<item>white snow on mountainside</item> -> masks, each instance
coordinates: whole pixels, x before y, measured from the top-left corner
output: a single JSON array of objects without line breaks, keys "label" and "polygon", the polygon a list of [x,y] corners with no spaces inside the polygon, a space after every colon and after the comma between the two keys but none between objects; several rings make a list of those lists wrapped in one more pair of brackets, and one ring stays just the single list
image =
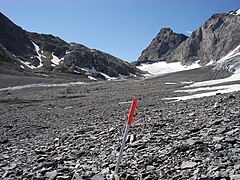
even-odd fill
[{"label": "white snow on mountainside", "polygon": [[[215,63],[215,65],[214,69],[225,69],[233,73],[230,77],[221,79],[204,81],[200,82],[197,82],[187,86],[183,87],[183,89],[175,91],[176,92],[182,92],[191,93],[191,95],[175,97],[168,98],[164,98],[164,100],[173,100],[177,101],[181,100],[185,100],[204,97],[207,96],[212,96],[221,93],[221,94],[234,92],[236,91],[240,91],[240,83],[236,83],[240,81],[240,44],[239,46]],[[231,85],[221,85],[224,83],[228,83],[231,82]],[[201,92],[202,93],[198,93],[196,92]],[[192,94],[196,93],[198,94]]]},{"label": "white snow on mountainside", "polygon": [[154,76],[166,74],[176,72],[188,70],[198,68],[201,66],[196,62],[189,66],[182,66],[180,62],[168,63],[161,61],[163,62],[158,62],[150,64],[143,64],[139,66],[137,66],[137,68],[144,71],[148,71],[150,74],[145,75],[148,76],[154,75]]},{"label": "white snow on mountainside", "polygon": [[228,14],[236,15],[240,15],[240,9],[239,9],[235,11],[232,11]]},{"label": "white snow on mountainside", "polygon": [[40,62],[38,66],[36,67],[39,68],[43,66],[41,57],[43,56],[39,53],[40,49],[38,45],[37,45],[33,42],[32,42],[35,48],[36,53],[38,54],[37,58],[38,58]]},{"label": "white snow on mountainside", "polygon": [[13,90],[25,89],[30,88],[48,87],[65,87],[72,86],[83,85],[83,84],[87,85],[87,83],[83,82],[71,82],[67,83],[53,84],[45,84],[41,83],[37,84],[31,84],[19,86],[8,87],[6,88],[1,88],[0,91]]},{"label": "white snow on mountainside", "polygon": [[[80,69],[86,72],[86,75],[91,75],[91,73],[99,73],[104,76],[107,80],[122,80],[126,79],[130,77],[138,77],[134,74],[130,73],[128,76],[119,74],[119,77],[115,78],[117,77],[111,77],[104,73],[100,72],[94,69],[96,68],[92,67],[91,69],[89,68],[82,68]],[[92,80],[96,80],[97,79],[93,78],[87,77]]]},{"label": "white snow on mountainside", "polygon": [[62,60],[64,60],[62,59],[64,58],[60,59],[52,53],[52,55],[51,53],[52,57],[51,62],[55,65],[59,65],[61,61]]}]

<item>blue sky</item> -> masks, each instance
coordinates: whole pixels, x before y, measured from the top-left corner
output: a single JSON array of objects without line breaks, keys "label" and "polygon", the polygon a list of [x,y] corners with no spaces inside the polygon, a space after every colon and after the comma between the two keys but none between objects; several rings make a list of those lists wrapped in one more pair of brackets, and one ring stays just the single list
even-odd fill
[{"label": "blue sky", "polygon": [[204,23],[212,14],[228,12],[236,9],[240,9],[240,0],[38,0],[0,0],[0,11],[21,27],[26,30],[33,32],[52,34],[59,37],[68,42],[76,42],[84,45],[90,48],[102,50],[129,62],[135,60],[139,57],[142,50],[146,48],[162,27],[169,27],[176,32],[188,35],[188,32],[194,31]]}]

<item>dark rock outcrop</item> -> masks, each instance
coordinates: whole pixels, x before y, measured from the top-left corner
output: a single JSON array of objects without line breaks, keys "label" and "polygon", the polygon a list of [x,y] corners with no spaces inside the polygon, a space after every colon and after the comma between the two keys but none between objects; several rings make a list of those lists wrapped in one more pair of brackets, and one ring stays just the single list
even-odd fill
[{"label": "dark rock outcrop", "polygon": [[1,13],[0,14],[0,44],[6,48],[9,51],[15,55],[22,59],[26,59],[30,58],[32,54],[36,55],[33,45],[25,31],[20,27],[14,24],[14,23]]},{"label": "dark rock outcrop", "polygon": [[[0,72],[3,74],[13,74],[18,75],[22,74],[23,70],[23,65],[21,68],[21,64],[15,56],[11,53],[3,46],[0,43]],[[29,70],[25,69],[25,73],[29,72],[27,71]]]},{"label": "dark rock outcrop", "polygon": [[142,51],[141,55],[138,60],[141,62],[152,61],[157,61],[164,60],[169,54],[171,52],[179,46],[183,41],[187,39],[187,36],[186,36],[182,34],[175,33],[169,28],[162,28],[155,38],[154,38],[150,44],[146,49]]}]

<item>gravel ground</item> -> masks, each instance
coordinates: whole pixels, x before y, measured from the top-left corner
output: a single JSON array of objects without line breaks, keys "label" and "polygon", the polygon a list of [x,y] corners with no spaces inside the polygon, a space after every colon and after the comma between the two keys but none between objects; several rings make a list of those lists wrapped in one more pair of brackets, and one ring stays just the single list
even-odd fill
[{"label": "gravel ground", "polygon": [[[197,77],[189,71],[150,79],[145,79],[110,82],[100,82],[68,87],[42,87],[0,91],[0,179],[90,179],[100,173],[106,179],[115,179],[111,172],[114,170],[124,128],[130,105],[129,101],[134,97],[139,97],[143,99],[138,102],[133,124],[130,129],[119,173],[120,179],[199,179],[203,180],[210,179],[240,179],[240,112],[239,108],[240,100],[240,93],[221,94],[211,97],[175,102],[162,101],[162,98],[176,96],[175,90],[183,86],[183,81],[196,80],[205,80],[205,76]],[[35,78],[19,78],[26,80],[20,82],[18,78],[4,76],[0,77],[1,88],[11,85],[19,85],[47,81]],[[167,82],[175,82],[178,84],[164,84]],[[50,82],[63,82],[58,79]],[[186,78],[186,74],[192,75]]]}]

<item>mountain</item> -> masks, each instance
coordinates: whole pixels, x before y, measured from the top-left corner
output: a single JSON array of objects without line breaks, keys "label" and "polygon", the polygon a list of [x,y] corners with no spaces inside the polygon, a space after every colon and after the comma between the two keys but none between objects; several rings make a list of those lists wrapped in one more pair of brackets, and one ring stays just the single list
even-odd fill
[{"label": "mountain", "polygon": [[188,38],[188,37],[182,34],[175,33],[169,28],[162,28],[155,38],[154,38],[150,44],[146,49],[142,51],[141,55],[138,60],[140,62],[153,61],[157,61],[164,60],[169,54],[170,53],[179,46],[182,42]]},{"label": "mountain", "polygon": [[198,64],[205,65],[211,61],[215,62],[220,59],[226,55],[240,44],[240,15],[233,13],[225,13],[223,14],[216,14],[206,21],[202,26],[192,33],[190,37],[181,44],[170,54],[166,60],[169,62],[180,61],[184,64],[190,64],[194,61],[200,60]]},{"label": "mountain", "polygon": [[179,62],[183,65],[190,65],[196,62],[201,66],[204,66],[211,63],[215,63],[219,60],[224,57],[235,49],[240,45],[240,11],[236,10],[228,13],[216,14],[212,16],[199,28],[192,33],[190,37],[183,39],[179,38],[183,41],[178,41],[173,48],[171,48],[164,54],[157,54],[162,51],[162,47],[162,41],[156,41],[162,36],[166,44],[171,44],[172,40],[169,38],[164,38],[163,33],[167,28],[162,29],[155,39],[151,43],[148,48],[144,50],[138,60],[138,64],[142,62],[143,60],[148,61],[164,61],[168,63],[175,62]]},{"label": "mountain", "polygon": [[[74,43],[68,43],[58,37],[51,35],[41,34],[28,32],[16,25],[1,13],[0,14],[0,35],[1,53],[6,58],[0,59],[0,62],[6,62],[1,64],[0,73],[5,73],[7,72],[2,70],[11,67],[15,69],[17,74],[20,67],[22,72],[23,71],[38,73],[65,73],[86,76],[86,77],[90,76],[97,78],[104,79],[114,77],[113,78],[135,76],[141,76],[142,72],[133,65],[102,51],[91,49],[80,44]],[[8,64],[5,68],[2,66]]]}]

